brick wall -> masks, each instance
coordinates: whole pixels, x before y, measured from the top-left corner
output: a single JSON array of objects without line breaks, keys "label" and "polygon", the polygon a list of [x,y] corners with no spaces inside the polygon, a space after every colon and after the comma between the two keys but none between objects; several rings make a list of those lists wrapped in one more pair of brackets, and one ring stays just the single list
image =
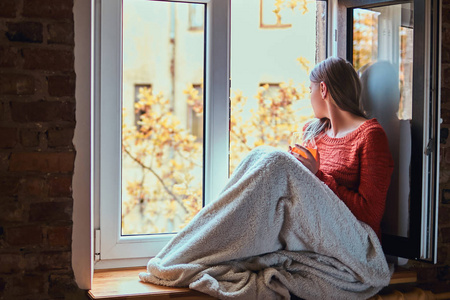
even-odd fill
[{"label": "brick wall", "polygon": [[[75,153],[72,141],[75,125],[75,82],[73,46],[74,42],[73,19],[73,0],[0,0],[0,7],[0,299],[56,299],[60,298],[83,299],[86,295],[76,287],[71,266],[71,244],[73,199],[71,188]],[[439,291],[450,285],[450,138],[444,137],[450,126],[450,23],[450,0],[444,0],[443,23],[443,72],[442,93],[443,137],[442,141],[441,182],[442,192],[439,221],[439,264],[435,266],[421,263],[410,263],[410,267],[418,269],[420,284],[424,287]]]},{"label": "brick wall", "polygon": [[71,266],[72,200],[72,178],[74,167],[75,152],[72,142],[75,125],[75,96],[73,0],[1,0],[0,5],[0,280],[0,299],[50,299],[65,298],[84,299],[86,294],[76,287]]}]

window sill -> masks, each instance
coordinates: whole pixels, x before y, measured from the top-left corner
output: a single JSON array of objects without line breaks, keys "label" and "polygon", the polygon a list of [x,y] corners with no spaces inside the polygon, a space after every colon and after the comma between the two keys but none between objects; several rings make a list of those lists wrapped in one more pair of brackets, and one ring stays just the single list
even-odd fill
[{"label": "window sill", "polygon": [[[92,287],[88,294],[91,299],[119,299],[123,300],[140,299],[165,299],[178,298],[186,300],[203,299],[215,299],[214,297],[186,288],[164,287],[139,281],[138,276],[139,272],[145,272],[146,267],[138,267],[134,268],[102,270],[95,271],[93,280]],[[417,276],[416,272],[405,270],[397,270],[391,278],[390,285],[409,283],[413,283],[417,281]]]},{"label": "window sill", "polygon": [[204,299],[215,299],[214,297],[186,288],[180,288],[160,286],[139,281],[138,273],[147,271],[145,267],[135,267],[137,268],[99,270],[95,270],[92,285],[92,289],[88,291],[88,296],[92,299],[118,299],[122,300],[141,299],[166,299],[177,298],[185,300]]}]

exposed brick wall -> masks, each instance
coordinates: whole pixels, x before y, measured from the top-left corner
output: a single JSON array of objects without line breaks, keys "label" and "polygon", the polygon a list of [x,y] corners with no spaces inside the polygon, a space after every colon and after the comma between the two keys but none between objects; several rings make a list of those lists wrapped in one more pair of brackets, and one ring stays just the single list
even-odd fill
[{"label": "exposed brick wall", "polygon": [[72,142],[75,125],[75,92],[73,0],[0,0],[0,299],[59,299],[64,298],[85,299],[85,292],[78,289],[75,283],[71,263],[72,221],[72,177],[74,169],[75,152]]}]

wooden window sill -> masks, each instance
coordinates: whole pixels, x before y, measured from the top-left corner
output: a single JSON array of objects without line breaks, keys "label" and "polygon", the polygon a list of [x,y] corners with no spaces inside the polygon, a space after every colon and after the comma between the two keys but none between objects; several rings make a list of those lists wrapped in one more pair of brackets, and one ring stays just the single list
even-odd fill
[{"label": "wooden window sill", "polygon": [[[117,300],[152,299],[172,299],[174,298],[186,300],[203,299],[217,299],[208,295],[186,288],[177,288],[160,286],[139,281],[138,274],[146,271],[146,267],[139,267],[137,268],[115,269],[95,271],[93,280],[92,289],[87,293],[91,299],[113,299]],[[416,272],[405,270],[397,270],[390,280],[390,285],[408,283],[412,283],[417,281],[417,276]]]},{"label": "wooden window sill", "polygon": [[145,267],[138,267],[136,268],[115,269],[103,270],[95,270],[93,280],[92,289],[88,291],[88,296],[92,299],[112,299],[116,300],[147,299],[171,299],[175,298],[184,300],[205,299],[216,299],[216,298],[188,288],[181,288],[160,286],[148,283],[144,283],[139,280],[138,273],[147,271]]}]

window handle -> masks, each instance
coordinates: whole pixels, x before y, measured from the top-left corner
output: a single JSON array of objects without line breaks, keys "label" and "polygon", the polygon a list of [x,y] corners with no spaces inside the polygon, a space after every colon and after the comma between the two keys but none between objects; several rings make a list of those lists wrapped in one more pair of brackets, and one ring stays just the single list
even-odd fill
[{"label": "window handle", "polygon": [[433,138],[429,140],[426,148],[424,152],[424,154],[428,156],[433,152],[435,151],[435,147],[434,138]]}]

